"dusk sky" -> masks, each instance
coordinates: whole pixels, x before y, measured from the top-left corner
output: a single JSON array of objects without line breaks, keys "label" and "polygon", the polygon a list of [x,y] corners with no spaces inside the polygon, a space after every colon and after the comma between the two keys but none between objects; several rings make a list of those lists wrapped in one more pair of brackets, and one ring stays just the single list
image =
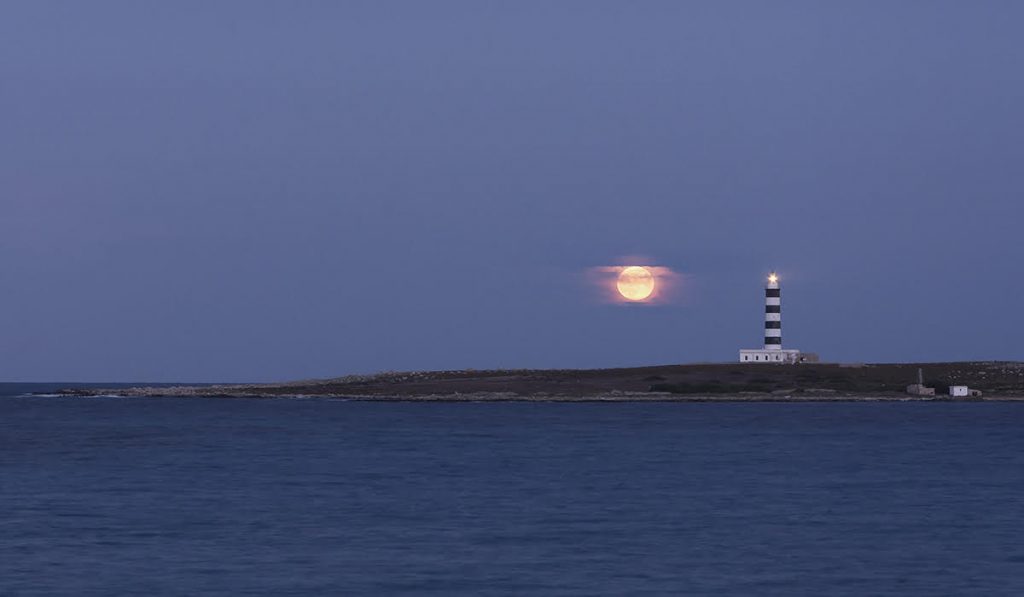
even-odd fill
[{"label": "dusk sky", "polygon": [[[764,275],[776,268],[782,277],[785,344],[841,362],[1024,359],[1024,247],[1019,232],[1024,223],[1024,3],[1014,1],[644,2],[343,2],[51,2],[11,0],[0,8],[0,381],[262,381],[410,369],[598,367],[736,360],[738,349],[761,346]],[[682,274],[673,301],[651,306],[606,304],[586,278],[588,268],[625,263],[628,255]]]}]

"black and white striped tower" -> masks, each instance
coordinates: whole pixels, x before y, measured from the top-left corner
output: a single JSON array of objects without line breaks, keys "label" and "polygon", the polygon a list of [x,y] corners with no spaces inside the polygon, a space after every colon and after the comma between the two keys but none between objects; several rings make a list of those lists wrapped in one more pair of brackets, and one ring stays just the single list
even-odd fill
[{"label": "black and white striped tower", "polygon": [[781,314],[781,299],[780,288],[777,274],[773,271],[769,276],[765,291],[765,328],[764,349],[769,350],[782,350]]}]

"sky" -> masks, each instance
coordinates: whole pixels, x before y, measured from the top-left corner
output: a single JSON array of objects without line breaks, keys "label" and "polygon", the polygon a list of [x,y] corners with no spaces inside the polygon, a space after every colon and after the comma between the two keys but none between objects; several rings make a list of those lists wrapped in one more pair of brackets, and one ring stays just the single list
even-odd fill
[{"label": "sky", "polygon": [[[0,5],[0,381],[257,381],[322,377],[387,370],[598,367],[736,360],[738,349],[761,346],[764,276],[777,269],[782,279],[785,344],[841,362],[1024,360],[1024,242],[1024,44],[1020,36],[1024,2],[913,1],[803,2],[680,1],[204,1],[148,2],[7,0]],[[681,274],[675,300],[654,306],[603,303],[585,275],[589,268],[626,264],[627,255]]]}]

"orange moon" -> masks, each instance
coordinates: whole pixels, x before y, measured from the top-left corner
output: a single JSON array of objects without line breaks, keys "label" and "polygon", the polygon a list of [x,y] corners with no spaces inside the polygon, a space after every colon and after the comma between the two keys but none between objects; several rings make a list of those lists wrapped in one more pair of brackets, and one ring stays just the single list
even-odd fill
[{"label": "orange moon", "polygon": [[626,299],[632,301],[641,301],[650,297],[654,290],[655,284],[654,277],[650,270],[641,266],[630,266],[623,269],[620,273],[617,280],[617,288],[619,293]]}]

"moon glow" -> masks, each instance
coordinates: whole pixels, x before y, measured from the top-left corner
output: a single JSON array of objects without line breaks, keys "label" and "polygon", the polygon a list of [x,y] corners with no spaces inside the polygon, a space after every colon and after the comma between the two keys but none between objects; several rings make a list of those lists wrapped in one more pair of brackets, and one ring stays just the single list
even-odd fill
[{"label": "moon glow", "polygon": [[619,293],[626,299],[632,301],[642,301],[650,297],[654,290],[655,286],[654,276],[647,268],[640,266],[630,266],[623,269],[619,274],[616,285]]}]

